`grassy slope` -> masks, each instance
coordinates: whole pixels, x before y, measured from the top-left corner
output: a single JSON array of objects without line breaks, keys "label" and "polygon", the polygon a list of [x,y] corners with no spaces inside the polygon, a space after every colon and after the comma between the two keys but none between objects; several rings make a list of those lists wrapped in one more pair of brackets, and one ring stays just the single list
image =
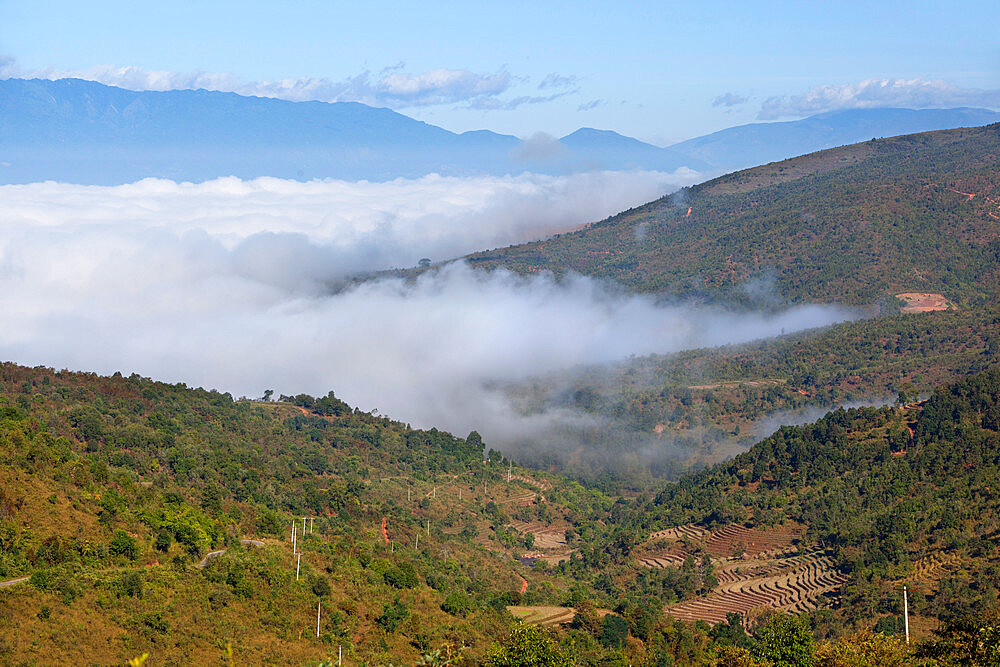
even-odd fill
[{"label": "grassy slope", "polygon": [[722,294],[738,302],[750,299],[743,289],[750,278],[771,278],[779,295],[793,301],[835,301],[859,305],[872,304],[889,295],[906,291],[935,291],[964,304],[978,303],[994,294],[997,282],[995,235],[1000,226],[1000,125],[979,128],[934,132],[879,140],[830,150],[730,174],[591,225],[579,231],[536,242],[473,254],[468,260],[485,268],[505,267],[519,272],[572,271],[613,279],[633,289],[689,296]]},{"label": "grassy slope", "polygon": [[[0,591],[5,614],[0,619],[0,653],[6,662],[119,662],[148,650],[152,663],[218,661],[230,641],[240,662],[300,663],[335,653],[339,644],[353,660],[417,659],[421,653],[452,642],[480,655],[513,619],[503,611],[505,603],[557,603],[569,584],[509,559],[525,549],[517,532],[504,528],[513,514],[525,521],[543,515],[564,521],[567,512],[598,530],[609,500],[552,476],[546,499],[515,511],[512,501],[533,487],[520,480],[505,481],[508,464],[495,458],[484,466],[482,443],[434,431],[415,431],[399,423],[351,410],[334,398],[316,406],[326,416],[288,404],[253,404],[220,394],[141,379],[103,376],[0,365],[0,580],[31,574],[33,581]],[[316,533],[301,540],[302,572],[297,583],[288,535],[291,517],[316,516]],[[320,599],[326,608],[321,638],[315,639],[315,608]],[[135,554],[115,553],[116,535],[135,542]],[[196,564],[207,551],[230,548],[202,569]],[[404,611],[396,624],[383,617],[398,599]],[[265,547],[240,547],[239,538],[263,539]],[[531,481],[546,478],[514,466],[514,474]],[[155,546],[162,532],[172,536],[166,551]],[[381,517],[386,517],[391,545],[383,543]],[[449,594],[457,601],[450,614],[441,608]],[[521,575],[529,581],[529,592],[520,596]]]}]

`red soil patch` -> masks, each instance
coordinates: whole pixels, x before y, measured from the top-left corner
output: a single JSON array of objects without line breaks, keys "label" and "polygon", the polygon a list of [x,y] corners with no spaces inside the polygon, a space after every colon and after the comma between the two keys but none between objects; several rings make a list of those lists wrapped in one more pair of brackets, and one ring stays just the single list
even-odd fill
[{"label": "red soil patch", "polygon": [[948,310],[954,307],[943,295],[934,293],[900,293],[895,295],[897,299],[903,300],[906,304],[900,307],[900,312],[905,313],[913,313]]},{"label": "red soil patch", "polygon": [[381,527],[381,532],[383,536],[385,545],[389,545],[389,540],[387,530],[387,518],[382,516]]}]

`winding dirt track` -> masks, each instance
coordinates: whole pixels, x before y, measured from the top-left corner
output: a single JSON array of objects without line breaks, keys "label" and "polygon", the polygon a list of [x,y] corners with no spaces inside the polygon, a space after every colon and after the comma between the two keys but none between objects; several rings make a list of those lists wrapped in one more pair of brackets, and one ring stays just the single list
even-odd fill
[{"label": "winding dirt track", "polygon": [[31,577],[25,576],[21,577],[4,581],[0,581],[0,588],[9,587],[26,581]]},{"label": "winding dirt track", "polygon": [[[228,549],[215,550],[217,551],[208,552],[205,556],[197,565],[200,569],[206,567],[210,559],[213,559],[220,556],[228,551]],[[261,547],[264,546],[264,542],[259,540],[247,539],[241,539],[240,542],[244,545]]]}]

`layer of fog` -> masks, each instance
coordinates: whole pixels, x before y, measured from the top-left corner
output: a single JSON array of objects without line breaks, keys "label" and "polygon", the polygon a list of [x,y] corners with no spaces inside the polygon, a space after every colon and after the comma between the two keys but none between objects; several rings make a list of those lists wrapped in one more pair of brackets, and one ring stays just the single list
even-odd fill
[{"label": "layer of fog", "polygon": [[267,177],[246,181],[231,177],[195,184],[153,178],[117,187],[84,186],[50,183],[0,187],[1,250],[24,232],[35,238],[37,229],[59,229],[59,235],[72,234],[88,240],[106,236],[115,243],[138,244],[159,232],[178,237],[206,236],[228,250],[236,250],[235,258],[257,279],[301,286],[358,271],[413,266],[424,256],[437,261],[479,250],[537,239],[597,220],[699,180],[699,174],[686,169],[673,173],[641,171],[625,172],[596,172],[559,177],[526,173],[515,177],[456,178],[435,175],[377,183],[325,180],[304,183]]},{"label": "layer of fog", "polygon": [[890,396],[875,396],[865,399],[844,402],[829,406],[807,406],[796,409],[784,410],[772,413],[756,421],[753,429],[755,434],[761,438],[771,435],[782,426],[794,426],[808,424],[818,420],[833,410],[869,407],[882,407],[893,404],[896,399]]},{"label": "layer of fog", "polygon": [[663,174],[595,174],[562,178],[446,179],[437,177],[380,184],[222,179],[199,185],[153,180],[112,188],[44,184],[0,187],[0,303],[5,325],[0,331],[0,358],[25,364],[141,375],[254,397],[271,388],[278,394],[334,392],[349,403],[423,427],[435,426],[463,435],[476,428],[497,449],[542,450],[586,432],[599,440],[601,425],[584,413],[562,407],[528,414],[510,401],[502,387],[540,374],[647,354],[741,342],[849,319],[853,313],[831,306],[806,306],[763,313],[736,313],[710,307],[660,303],[578,275],[557,282],[544,273],[521,277],[502,271],[482,274],[456,262],[411,282],[387,279],[357,284],[334,293],[325,287],[351,271],[414,264],[419,257],[443,258],[478,248],[511,243],[570,228],[663,193],[667,179]]}]

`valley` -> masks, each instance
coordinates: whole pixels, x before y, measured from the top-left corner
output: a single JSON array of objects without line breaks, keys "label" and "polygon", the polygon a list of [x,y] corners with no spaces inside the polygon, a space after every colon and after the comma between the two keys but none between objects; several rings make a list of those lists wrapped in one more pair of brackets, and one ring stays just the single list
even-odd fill
[{"label": "valley", "polygon": [[[580,416],[558,441],[541,438],[519,449],[500,448],[474,429],[465,436],[411,425],[350,405],[333,393],[246,397],[123,373],[108,375],[4,362],[0,368],[0,660],[12,664],[123,662],[149,653],[149,664],[231,662],[317,664],[341,654],[349,664],[502,664],[508,651],[531,649],[561,664],[761,665],[773,633],[807,632],[816,657],[866,646],[894,664],[948,665],[964,632],[993,633],[1000,590],[1000,388],[995,205],[999,193],[997,125],[866,142],[731,174],[545,241],[480,252],[467,258],[474,271],[550,272],[556,282],[580,272],[660,303],[696,303],[734,312],[779,312],[790,304],[837,303],[855,313],[848,321],[744,343],[641,356],[498,382],[499,391],[527,416],[556,412]],[[913,644],[900,641],[900,587],[907,586]],[[394,271],[402,285],[443,268]]]}]

